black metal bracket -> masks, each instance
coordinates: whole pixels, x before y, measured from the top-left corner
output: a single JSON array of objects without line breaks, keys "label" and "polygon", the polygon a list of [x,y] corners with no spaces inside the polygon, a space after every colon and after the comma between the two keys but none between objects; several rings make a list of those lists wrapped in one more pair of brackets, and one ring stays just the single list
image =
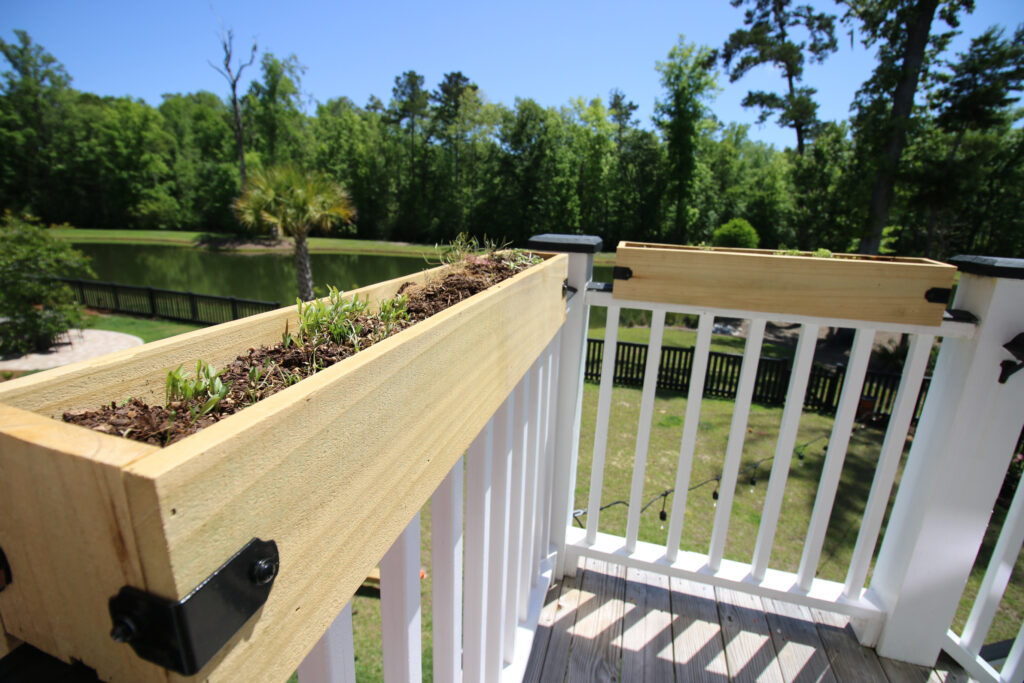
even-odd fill
[{"label": "black metal bracket", "polygon": [[0,591],[3,591],[8,585],[12,583],[12,575],[10,566],[2,548],[0,548]]},{"label": "black metal bracket", "polygon": [[926,301],[933,303],[947,304],[952,293],[952,288],[944,288],[934,287],[926,290],[925,297]]},{"label": "black metal bracket", "polygon": [[633,275],[631,268],[619,266],[614,266],[612,273],[613,279],[618,280],[629,280]]},{"label": "black metal bracket", "polygon": [[1002,346],[1018,360],[1005,360],[1000,363],[1001,371],[999,379],[999,384],[1004,384],[1013,375],[1024,368],[1024,333],[1020,333],[1009,342]]},{"label": "black metal bracket", "polygon": [[276,543],[254,538],[228,561],[179,601],[161,598],[132,587],[125,587],[108,602],[113,625],[111,636],[115,641],[129,643],[138,656],[186,676],[198,673],[266,602],[279,568],[279,556]]}]

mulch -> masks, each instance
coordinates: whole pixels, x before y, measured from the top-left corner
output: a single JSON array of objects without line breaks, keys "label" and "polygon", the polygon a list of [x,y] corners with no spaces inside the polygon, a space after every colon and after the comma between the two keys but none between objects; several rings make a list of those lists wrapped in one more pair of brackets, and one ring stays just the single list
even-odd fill
[{"label": "mulch", "polygon": [[[189,404],[178,401],[165,405],[150,405],[134,397],[121,405],[115,402],[93,409],[73,410],[63,413],[63,421],[103,432],[159,446],[167,446],[280,391],[295,383],[345,359],[384,337],[378,319],[364,315],[357,321],[363,325],[363,332],[355,342],[330,342],[316,346],[309,341],[287,346],[282,345],[251,347],[227,366],[221,375],[222,381],[230,387],[228,395],[209,413],[202,415],[198,409],[198,399]],[[409,318],[391,327],[393,334],[424,320],[516,274],[512,266],[503,261],[471,257],[454,272],[425,284],[403,283],[398,293],[408,295],[407,310]],[[260,381],[250,382],[250,369],[259,367]]]}]

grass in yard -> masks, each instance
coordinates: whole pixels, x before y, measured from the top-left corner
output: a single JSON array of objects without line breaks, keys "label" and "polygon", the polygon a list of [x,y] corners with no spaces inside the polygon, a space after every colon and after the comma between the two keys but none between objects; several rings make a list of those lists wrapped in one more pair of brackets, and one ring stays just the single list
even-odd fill
[{"label": "grass in yard", "polygon": [[[796,443],[804,458],[793,457],[770,563],[771,568],[795,572],[798,568],[833,423],[831,416],[804,413]],[[851,558],[877,462],[884,433],[872,428],[857,428],[852,436],[817,573],[818,577],[843,583]],[[755,405],[751,409],[739,478],[726,541],[725,558],[750,563],[753,554],[783,409]],[[693,468],[686,502],[681,549],[707,553],[718,503],[712,497],[721,474],[733,410],[733,401],[705,399],[702,404]],[[615,386],[612,395],[612,408],[602,491],[602,505],[629,500],[641,394],[639,389]],[[687,398],[677,393],[659,392],[655,401],[642,500],[646,503],[674,486]],[[591,477],[598,385],[585,382],[575,506],[579,510],[587,506]],[[1024,557],[1022,553],[987,642],[1015,637],[1024,616]],[[1002,522],[998,518],[991,528],[959,609],[954,629],[962,629]],[[658,519],[662,500],[657,500],[641,517],[639,540],[660,544],[666,543],[668,522]],[[624,536],[629,508],[623,504],[601,511],[599,528],[603,532]],[[676,494],[667,496],[666,514],[670,516]]]},{"label": "grass in yard", "polygon": [[120,332],[133,335],[141,338],[146,343],[173,336],[198,329],[202,326],[153,318],[138,317],[92,311],[87,311],[83,323],[83,327],[93,329]]}]

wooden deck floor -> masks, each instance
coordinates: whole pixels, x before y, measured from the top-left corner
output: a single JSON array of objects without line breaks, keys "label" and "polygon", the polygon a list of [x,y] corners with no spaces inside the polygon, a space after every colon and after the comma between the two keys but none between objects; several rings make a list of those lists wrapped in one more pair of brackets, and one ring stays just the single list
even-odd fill
[{"label": "wooden deck floor", "polygon": [[524,681],[646,681],[650,682],[731,681],[784,682],[822,681],[840,683],[855,681],[951,683],[971,680],[959,666],[944,656],[933,670],[878,657],[872,649],[860,646],[846,617],[631,569],[589,559],[577,570],[577,576],[555,584],[548,593]]}]

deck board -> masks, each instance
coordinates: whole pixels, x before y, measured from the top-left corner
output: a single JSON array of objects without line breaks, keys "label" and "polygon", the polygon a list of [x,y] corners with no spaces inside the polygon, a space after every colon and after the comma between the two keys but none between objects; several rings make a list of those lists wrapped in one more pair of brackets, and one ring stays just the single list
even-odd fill
[{"label": "deck board", "polygon": [[780,681],[786,683],[854,683],[860,681],[899,683],[967,683],[969,676],[945,655],[932,670],[878,657],[873,649],[860,646],[845,616],[728,590],[594,560],[581,560],[576,577],[556,582],[548,594],[524,681],[571,681],[676,682]]}]

